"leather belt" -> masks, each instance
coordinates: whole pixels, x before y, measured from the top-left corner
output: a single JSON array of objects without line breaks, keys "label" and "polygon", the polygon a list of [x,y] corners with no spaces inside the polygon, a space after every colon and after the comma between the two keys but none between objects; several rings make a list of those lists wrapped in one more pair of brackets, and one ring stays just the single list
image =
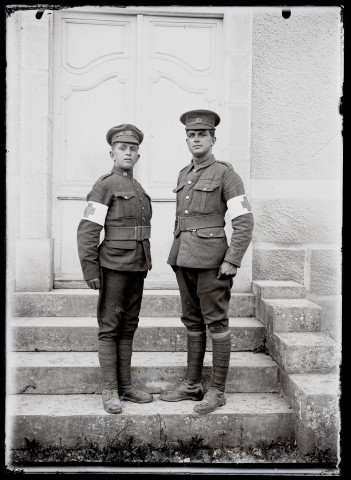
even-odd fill
[{"label": "leather belt", "polygon": [[219,214],[213,214],[211,215],[205,215],[185,217],[177,216],[177,228],[181,231],[186,231],[195,230],[199,228],[216,227],[224,227],[224,219],[223,215]]},{"label": "leather belt", "polygon": [[105,227],[105,240],[136,240],[140,241],[151,237],[151,226],[137,226],[135,227]]}]

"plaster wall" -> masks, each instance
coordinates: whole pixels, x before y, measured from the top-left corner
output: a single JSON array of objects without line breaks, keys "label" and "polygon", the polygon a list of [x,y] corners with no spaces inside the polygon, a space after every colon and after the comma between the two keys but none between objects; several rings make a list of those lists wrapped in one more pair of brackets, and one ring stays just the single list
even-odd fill
[{"label": "plaster wall", "polygon": [[322,329],[329,331],[333,337],[340,338],[341,320],[340,296],[341,290],[342,163],[342,118],[339,112],[339,103],[342,92],[342,26],[339,7],[292,7],[290,17],[286,19],[282,17],[282,7],[267,8],[254,8],[253,32],[251,163],[251,199],[255,216],[255,228],[253,242],[253,280],[294,280],[304,284],[309,298],[325,307]]}]

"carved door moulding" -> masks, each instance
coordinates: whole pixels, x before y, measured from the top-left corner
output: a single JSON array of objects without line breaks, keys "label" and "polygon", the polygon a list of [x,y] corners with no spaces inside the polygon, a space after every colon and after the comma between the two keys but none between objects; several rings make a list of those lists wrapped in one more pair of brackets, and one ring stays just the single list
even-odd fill
[{"label": "carved door moulding", "polygon": [[[129,28],[130,22],[126,21],[100,20],[96,20],[77,18],[62,18],[62,67],[71,73],[78,74],[86,73],[103,63],[112,60],[129,57],[129,44],[127,40],[129,35]],[[85,62],[82,66],[77,63],[82,61],[82,57]],[[95,28],[98,32],[94,32],[94,26],[100,28]],[[98,35],[99,32],[103,32],[103,35]],[[72,30],[74,25],[75,31]]]}]

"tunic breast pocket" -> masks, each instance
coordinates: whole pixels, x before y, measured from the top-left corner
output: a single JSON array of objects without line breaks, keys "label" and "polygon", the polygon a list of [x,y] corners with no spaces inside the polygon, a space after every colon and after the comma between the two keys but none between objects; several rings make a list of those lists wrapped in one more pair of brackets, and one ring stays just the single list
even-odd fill
[{"label": "tunic breast pocket", "polygon": [[115,192],[114,195],[114,200],[112,208],[113,208],[114,215],[118,218],[132,217],[135,218],[139,215],[137,215],[138,209],[136,196],[134,192]]},{"label": "tunic breast pocket", "polygon": [[218,212],[220,207],[220,180],[199,180],[194,187],[193,207],[194,213],[205,214],[209,214]]}]

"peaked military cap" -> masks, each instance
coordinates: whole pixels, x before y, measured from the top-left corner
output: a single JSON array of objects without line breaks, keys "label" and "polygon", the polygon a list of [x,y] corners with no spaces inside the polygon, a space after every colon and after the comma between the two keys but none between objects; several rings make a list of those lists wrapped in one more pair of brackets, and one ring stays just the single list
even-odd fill
[{"label": "peaked military cap", "polygon": [[186,130],[201,130],[212,129],[216,127],[220,122],[220,118],[218,114],[212,111],[206,110],[192,110],[182,114],[180,117],[180,121],[186,126]]},{"label": "peaked military cap", "polygon": [[116,126],[109,129],[106,135],[107,142],[111,145],[116,142],[123,142],[136,144],[138,145],[142,143],[144,135],[137,127],[131,124],[121,124],[123,125]]}]

